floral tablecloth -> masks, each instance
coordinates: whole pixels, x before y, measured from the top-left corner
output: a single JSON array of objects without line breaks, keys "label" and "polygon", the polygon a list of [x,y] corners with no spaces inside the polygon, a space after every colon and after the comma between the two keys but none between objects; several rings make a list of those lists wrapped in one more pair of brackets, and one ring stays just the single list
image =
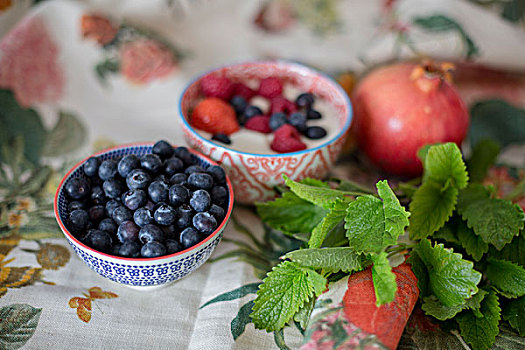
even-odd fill
[{"label": "floral tablecloth", "polygon": [[[87,268],[66,243],[53,217],[52,198],[62,175],[80,158],[114,144],[165,139],[180,146],[184,143],[177,121],[177,102],[184,87],[197,74],[225,63],[260,58],[283,58],[300,61],[330,73],[350,92],[358,76],[374,65],[394,59],[427,56],[456,61],[460,68],[457,83],[467,104],[489,97],[501,97],[518,107],[525,106],[525,79],[514,72],[525,72],[525,7],[522,1],[401,0],[397,1],[311,0],[224,1],[194,0],[121,1],[115,0],[67,1],[0,0],[0,349],[58,349],[98,348],[103,349],[248,349],[299,348],[306,340],[296,326],[274,334],[254,329],[248,316],[258,283],[275,261],[253,258],[291,250],[275,236],[269,245],[261,244],[268,235],[251,208],[237,205],[222,241],[209,262],[188,277],[157,291],[141,292],[108,281]],[[333,171],[337,176],[365,182],[378,178],[346,156]],[[523,148],[508,148],[500,160],[523,168]],[[406,348],[416,348],[418,333],[411,327],[403,337]],[[349,142],[347,153],[355,151]]]}]

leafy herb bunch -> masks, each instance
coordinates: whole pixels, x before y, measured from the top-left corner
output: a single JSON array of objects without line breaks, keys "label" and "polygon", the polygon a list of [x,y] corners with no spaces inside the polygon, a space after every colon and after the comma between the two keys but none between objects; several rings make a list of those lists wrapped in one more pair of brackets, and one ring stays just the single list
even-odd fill
[{"label": "leafy herb bunch", "polygon": [[[500,326],[505,320],[521,336],[525,336],[525,239],[523,233],[525,214],[520,207],[509,200],[496,198],[492,187],[480,183],[490,164],[484,156],[491,153],[490,159],[495,159],[494,146],[481,143],[469,162],[470,179],[460,149],[453,142],[424,147],[419,153],[424,166],[424,173],[419,184],[401,184],[396,188],[397,196],[385,179],[376,183],[377,193],[371,193],[362,187],[347,181],[336,180],[336,185],[308,178],[297,182],[285,177],[286,185],[290,188],[274,201],[257,204],[257,211],[263,221],[271,227],[305,242],[305,248],[285,253],[283,261],[272,269],[259,287],[250,315],[256,327],[270,331],[281,330],[290,320],[301,321],[310,315],[316,297],[324,291],[329,280],[342,274],[349,274],[371,267],[377,306],[393,302],[397,289],[396,280],[391,268],[397,255],[406,256],[418,280],[421,306],[424,312],[440,321],[448,323],[447,328],[458,329],[462,337],[476,349],[490,349],[500,331]],[[404,235],[407,227],[409,236]]]}]

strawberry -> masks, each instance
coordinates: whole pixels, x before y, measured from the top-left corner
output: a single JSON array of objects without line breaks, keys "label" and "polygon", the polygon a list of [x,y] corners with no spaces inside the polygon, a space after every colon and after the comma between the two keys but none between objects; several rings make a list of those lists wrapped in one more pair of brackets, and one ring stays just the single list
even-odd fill
[{"label": "strawberry", "polygon": [[296,128],[288,124],[284,124],[276,130],[274,134],[274,138],[271,144],[271,149],[277,152],[281,153],[285,153],[298,151],[306,149],[307,147],[300,139],[300,135]]},{"label": "strawberry", "polygon": [[270,128],[269,123],[270,117],[266,116],[259,115],[257,116],[251,117],[251,118],[247,120],[244,126],[245,128],[263,133],[271,133],[272,129]]},{"label": "strawberry", "polygon": [[233,83],[233,92],[232,96],[241,96],[247,101],[248,101],[254,96],[258,93],[246,85],[242,83]]},{"label": "strawberry", "polygon": [[207,97],[214,97],[219,98],[225,101],[229,101],[234,91],[233,88],[233,83],[227,77],[216,74],[210,74],[203,77],[201,81],[201,89],[203,94]]},{"label": "strawberry", "polygon": [[261,80],[259,85],[258,94],[262,96],[262,97],[271,98],[281,95],[283,90],[283,86],[281,82],[278,78],[274,77],[268,77]]},{"label": "strawberry", "polygon": [[290,114],[297,111],[297,108],[295,104],[284,97],[280,95],[272,98],[271,99],[270,110],[269,114],[271,115],[275,113],[284,112],[282,113]]},{"label": "strawberry", "polygon": [[221,133],[229,135],[239,130],[239,125],[236,118],[235,110],[227,102],[215,97],[207,98],[201,101],[194,109],[191,116],[191,125],[198,129],[214,134]]}]

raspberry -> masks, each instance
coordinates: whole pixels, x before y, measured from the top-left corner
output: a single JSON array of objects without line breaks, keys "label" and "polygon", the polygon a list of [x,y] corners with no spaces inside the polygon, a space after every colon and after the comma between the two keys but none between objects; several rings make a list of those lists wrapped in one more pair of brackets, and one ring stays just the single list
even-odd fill
[{"label": "raspberry", "polygon": [[211,98],[207,98],[201,101],[195,108],[191,116],[191,123],[194,127],[212,134],[222,133],[228,135],[229,135],[239,130],[239,126],[234,109],[229,104],[218,98],[213,97]]},{"label": "raspberry", "polygon": [[271,149],[277,152],[281,153],[285,153],[298,151],[306,149],[307,147],[300,139],[300,135],[298,131],[292,126],[288,124],[285,124],[275,131],[274,138],[271,144]]},{"label": "raspberry", "polygon": [[257,92],[252,89],[246,85],[242,83],[233,83],[233,96],[241,96],[247,101],[249,101],[252,97],[256,95]]},{"label": "raspberry", "polygon": [[280,95],[272,98],[271,99],[270,111],[270,115],[277,113],[281,113],[280,112],[289,114],[293,113],[297,111],[297,108],[295,104],[284,97]]},{"label": "raspberry", "polygon": [[267,116],[258,115],[248,119],[245,125],[245,128],[263,133],[270,133],[273,131],[272,130],[269,125],[270,118]]},{"label": "raspberry", "polygon": [[233,85],[231,81],[227,77],[221,76],[215,74],[211,74],[202,78],[201,83],[201,89],[203,94],[207,97],[215,97],[227,101],[232,97],[233,93]]},{"label": "raspberry", "polygon": [[281,81],[278,78],[274,77],[269,77],[261,80],[260,85],[258,90],[258,94],[262,96],[262,97],[271,98],[278,96],[282,94],[283,88]]}]

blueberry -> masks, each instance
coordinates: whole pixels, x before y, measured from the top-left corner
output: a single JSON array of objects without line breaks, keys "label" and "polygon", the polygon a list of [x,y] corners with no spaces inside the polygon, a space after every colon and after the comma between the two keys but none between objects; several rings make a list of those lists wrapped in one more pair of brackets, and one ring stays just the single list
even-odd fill
[{"label": "blueberry", "polygon": [[104,205],[107,199],[103,188],[104,187],[99,186],[95,186],[91,188],[91,193],[90,197],[93,203],[101,204],[104,203]]},{"label": "blueberry", "polygon": [[234,108],[235,111],[237,116],[242,115],[247,107],[248,104],[245,98],[241,96],[237,95],[232,97],[230,101],[230,105]]},{"label": "blueberry", "polygon": [[220,206],[222,206],[226,204],[228,199],[228,192],[225,187],[221,186],[214,186],[211,191],[210,193],[213,204],[214,203]]},{"label": "blueberry", "polygon": [[125,189],[126,189],[120,179],[115,178],[111,178],[103,182],[103,190],[104,192],[107,197],[112,199],[119,198],[122,194]]},{"label": "blueberry", "polygon": [[138,236],[140,241],[144,244],[149,243],[147,242],[158,241],[163,242],[165,239],[165,234],[162,230],[161,228],[156,225],[152,224],[148,224],[141,228],[140,229]]},{"label": "blueberry", "polygon": [[184,162],[180,159],[176,157],[174,157],[167,159],[164,163],[164,173],[169,177],[170,177],[175,174],[180,172],[183,171],[184,167]]},{"label": "blueberry", "polygon": [[84,178],[80,177],[76,177],[70,179],[65,185],[65,189],[66,193],[70,198],[75,200],[82,199],[88,196],[90,192],[90,184],[88,180]]},{"label": "blueberry", "polygon": [[148,193],[151,200],[156,203],[161,202],[166,202],[168,199],[168,194],[169,188],[167,184],[165,182],[161,181],[154,181],[149,185],[148,189]]},{"label": "blueberry", "polygon": [[194,227],[200,232],[206,235],[210,234],[215,230],[217,226],[217,222],[214,216],[208,212],[200,212],[194,215],[192,222]]},{"label": "blueberry", "polygon": [[118,226],[113,219],[109,218],[105,218],[99,223],[98,228],[100,230],[105,231],[113,235],[117,233]]},{"label": "blueberry", "polygon": [[98,174],[100,178],[104,181],[109,179],[113,177],[117,174],[117,162],[113,159],[107,159],[101,163],[98,169]]},{"label": "blueberry", "polygon": [[299,107],[310,108],[313,104],[315,99],[312,93],[301,93],[296,99],[295,103],[297,107]]},{"label": "blueberry", "polygon": [[167,250],[167,254],[172,254],[178,252],[182,250],[182,246],[175,240],[171,239],[167,239],[165,242],[165,245]]},{"label": "blueberry", "polygon": [[140,161],[138,157],[134,154],[128,154],[121,159],[118,164],[118,173],[124,178],[126,178],[132,170],[140,168]]},{"label": "blueberry", "polygon": [[136,210],[133,215],[133,219],[136,224],[140,227],[142,227],[148,224],[150,224],[154,223],[153,214],[152,216],[151,210],[145,207],[143,207]]},{"label": "blueberry", "polygon": [[116,207],[112,212],[112,219],[119,225],[123,222],[127,220],[131,220],[132,216],[132,214],[130,210],[121,204],[120,206]]},{"label": "blueberry", "polygon": [[150,175],[143,170],[141,169],[135,169],[130,172],[126,178],[126,182],[129,189],[146,189],[151,181],[151,179]]},{"label": "blueberry", "polygon": [[121,245],[119,246],[118,255],[125,257],[133,258],[137,258],[140,257],[141,253],[141,246],[138,242],[134,241],[126,241]]},{"label": "blueberry", "polygon": [[253,105],[248,105],[250,106],[247,106],[243,114],[246,119],[246,120],[258,115],[263,115],[263,114],[262,110],[258,107]]},{"label": "blueberry", "polygon": [[177,226],[182,229],[192,225],[192,221],[193,215],[193,211],[191,207],[187,204],[183,204],[177,208]]},{"label": "blueberry", "polygon": [[213,186],[213,180],[212,176],[206,173],[193,173],[189,175],[188,180],[188,185],[196,189],[201,189],[210,190]]},{"label": "blueberry", "polygon": [[92,222],[97,223],[101,221],[101,220],[105,218],[105,207],[102,205],[94,205],[88,209],[88,213],[89,217]]},{"label": "blueberry", "polygon": [[202,166],[198,165],[192,165],[188,167],[184,170],[185,174],[189,176],[191,174],[197,172],[205,172],[205,170]]},{"label": "blueberry", "polygon": [[206,190],[199,189],[194,192],[189,202],[191,207],[197,212],[202,212],[207,210],[210,206],[211,202],[211,198],[209,194]]},{"label": "blueberry", "polygon": [[141,207],[145,206],[148,200],[147,193],[140,189],[136,189],[134,190],[129,190],[125,192],[122,196],[122,202],[126,207],[132,211],[134,211]]},{"label": "blueberry", "polygon": [[225,212],[223,208],[213,203],[208,212],[214,216],[217,222],[217,223],[221,223],[225,216]]},{"label": "blueberry", "polygon": [[179,230],[177,226],[173,224],[172,225],[164,226],[159,227],[162,229],[165,234],[166,239],[177,239]]},{"label": "blueberry", "polygon": [[174,149],[174,155],[185,163],[186,166],[192,165],[194,162],[193,158],[191,154],[187,148],[183,146],[181,146]]},{"label": "blueberry", "polygon": [[303,113],[297,112],[295,112],[291,114],[289,119],[289,123],[293,126],[301,133],[305,131],[307,127],[306,122],[307,118],[306,117]]},{"label": "blueberry", "polygon": [[182,185],[176,185],[178,184],[171,186],[169,189],[169,202],[172,206],[176,207],[188,201],[190,197],[190,194],[187,188]]},{"label": "blueberry", "polygon": [[321,119],[322,117],[321,113],[320,113],[316,110],[312,109],[308,109],[310,110],[307,110],[307,119],[310,120]]},{"label": "blueberry", "polygon": [[112,217],[113,211],[116,208],[122,205],[119,200],[115,199],[112,199],[108,201],[105,206],[106,211],[106,215],[109,217]]},{"label": "blueberry", "polygon": [[86,205],[85,206],[85,202],[81,201],[71,201],[68,205],[68,212],[71,212],[77,209],[85,209]]},{"label": "blueberry", "polygon": [[82,233],[87,227],[89,220],[89,216],[87,212],[85,210],[81,209],[74,209],[69,215],[69,221],[68,228],[75,233]]},{"label": "blueberry", "polygon": [[105,252],[109,252],[111,249],[113,241],[109,233],[101,230],[93,229],[94,230],[89,230],[87,234],[84,238],[85,243],[89,246],[98,251]]},{"label": "blueberry", "polygon": [[144,154],[140,159],[140,163],[143,169],[144,169],[154,174],[158,173],[162,168],[162,161],[158,155],[154,154]]},{"label": "blueberry", "polygon": [[186,184],[187,182],[187,175],[183,173],[176,173],[171,177],[169,181],[171,185],[180,184]]},{"label": "blueberry", "polygon": [[164,140],[159,140],[161,141],[156,142],[153,147],[152,149],[152,153],[157,155],[158,156],[162,159],[166,159],[172,156],[174,152],[174,150],[171,144]]},{"label": "blueberry", "polygon": [[120,249],[122,245],[121,243],[115,243],[112,245],[112,249],[111,247],[110,252],[113,255],[118,256],[122,255],[120,253]]},{"label": "blueberry", "polygon": [[218,184],[225,184],[226,182],[226,174],[223,168],[217,165],[211,165],[213,166],[208,167],[206,171],[213,177],[215,183]]},{"label": "blueberry", "polygon": [[270,118],[269,123],[270,128],[274,131],[278,129],[278,128],[287,123],[288,123],[288,120],[287,115],[281,112],[277,112],[277,113],[272,114]]},{"label": "blueberry", "polygon": [[156,209],[153,215],[154,219],[158,224],[163,225],[170,225],[174,223],[177,218],[176,211],[170,206],[166,204],[163,204]]},{"label": "blueberry", "polygon": [[323,128],[319,126],[311,126],[306,129],[305,136],[310,139],[319,139],[325,137],[327,134],[326,130]]},{"label": "blueberry", "polygon": [[145,258],[152,258],[162,256],[166,254],[167,250],[165,246],[161,243],[156,241],[152,241],[143,245],[141,249],[141,256]]},{"label": "blueberry", "polygon": [[231,144],[231,140],[228,135],[227,135],[223,133],[216,133],[210,138],[213,140],[220,142],[224,144],[230,145]]},{"label": "blueberry", "polygon": [[184,249],[186,249],[195,245],[200,242],[202,238],[198,232],[193,228],[192,227],[188,227],[181,232],[180,237],[180,242]]},{"label": "blueberry", "polygon": [[156,205],[156,203],[155,203],[150,200],[148,200],[145,206],[145,208],[150,209],[148,210],[153,211]]},{"label": "blueberry", "polygon": [[131,220],[127,220],[123,222],[118,226],[117,235],[119,241],[123,243],[127,241],[135,241],[137,240],[139,236],[139,232],[141,229]]},{"label": "blueberry", "polygon": [[98,169],[100,164],[100,160],[96,157],[91,157],[85,161],[83,165],[83,170],[86,176],[92,177],[98,174]]}]

